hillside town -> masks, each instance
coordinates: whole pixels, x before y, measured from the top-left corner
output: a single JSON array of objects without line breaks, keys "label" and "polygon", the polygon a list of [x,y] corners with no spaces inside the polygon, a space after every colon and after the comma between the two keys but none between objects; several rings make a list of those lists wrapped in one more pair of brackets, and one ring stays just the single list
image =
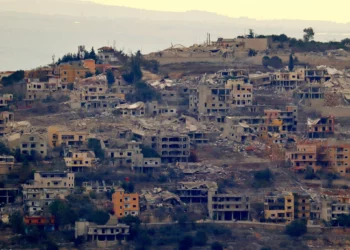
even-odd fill
[{"label": "hillside town", "polygon": [[165,50],[143,55],[140,51],[130,54],[109,46],[88,50],[84,45],[78,46],[78,53],[69,53],[60,58],[53,57],[52,63],[36,69],[0,72],[1,91],[0,102],[0,249],[73,249],[348,249],[350,245],[350,181],[350,71],[347,64],[350,60],[350,40],[332,44],[313,42],[313,28],[304,29],[304,40],[296,40],[285,35],[257,36],[252,29],[249,35],[235,38],[222,38],[212,41],[209,33],[204,44],[190,46],[174,45]]}]

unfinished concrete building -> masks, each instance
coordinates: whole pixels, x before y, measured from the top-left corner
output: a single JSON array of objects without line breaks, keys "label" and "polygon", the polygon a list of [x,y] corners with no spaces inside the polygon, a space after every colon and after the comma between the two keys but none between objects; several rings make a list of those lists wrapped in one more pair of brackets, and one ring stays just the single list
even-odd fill
[{"label": "unfinished concrete building", "polygon": [[48,129],[48,144],[50,147],[69,146],[71,147],[76,146],[80,146],[87,142],[88,132],[82,131],[73,131],[69,128],[61,126],[49,126]]},{"label": "unfinished concrete building", "polygon": [[142,151],[140,147],[141,143],[134,141],[126,142],[110,139],[109,139],[106,146],[106,141],[101,141],[101,146],[105,153],[105,157],[110,160],[114,167],[130,167],[132,170],[135,167],[143,167],[143,156]]},{"label": "unfinished concrete building", "polygon": [[249,74],[249,80],[251,84],[255,87],[264,86],[270,85],[271,83],[271,77],[270,73],[263,73],[259,74]]},{"label": "unfinished concrete building", "polygon": [[308,84],[306,85],[301,87],[294,92],[294,97],[298,103],[303,105],[307,107],[321,107],[325,105],[325,88],[323,85],[319,84]]},{"label": "unfinished concrete building", "polygon": [[314,120],[310,119],[307,120],[307,134],[308,138],[327,138],[334,135],[335,129],[335,117],[333,116],[329,116],[327,117],[323,117]]},{"label": "unfinished concrete building", "polygon": [[287,105],[286,110],[265,110],[264,113],[265,117],[266,131],[270,132],[279,133],[283,133],[296,132],[298,123],[297,121],[298,109],[296,106],[288,106]]},{"label": "unfinished concrete building", "polygon": [[289,192],[288,192],[281,194],[277,193],[273,194],[273,193],[266,196],[265,197],[264,208],[264,212],[265,220],[273,222],[277,222],[288,223],[292,222],[294,219],[294,214],[295,210],[294,203],[294,197],[293,193]]},{"label": "unfinished concrete building", "polygon": [[214,220],[221,221],[234,221],[249,220],[250,206],[249,197],[244,195],[236,194],[218,194],[216,191],[215,194],[209,193],[208,207],[209,217]]},{"label": "unfinished concrete building", "polygon": [[129,229],[130,231],[130,226],[123,224],[118,224],[110,225],[112,224],[104,225],[97,225],[93,223],[85,221],[75,221],[75,238],[84,237],[86,241],[93,242],[99,248],[108,248],[117,245],[120,240],[126,240],[126,237],[130,234]]},{"label": "unfinished concrete building", "polygon": [[316,82],[319,83],[323,83],[331,79],[331,77],[326,69],[320,68],[315,68],[309,69],[311,68],[306,68],[305,71],[305,78],[306,82],[312,83]]},{"label": "unfinished concrete building", "polygon": [[305,82],[305,69],[301,68],[296,68],[294,72],[288,71],[284,71],[276,72],[272,74],[271,85],[276,87],[276,89],[281,90],[290,90],[295,89]]},{"label": "unfinished concrete building", "polygon": [[179,182],[176,188],[176,192],[177,194],[180,198],[182,202],[190,204],[195,203],[202,203],[207,204],[210,197],[213,197],[217,191],[218,188],[217,183],[213,182]]},{"label": "unfinished concrete building", "polygon": [[23,201],[25,206],[25,210],[31,215],[37,215],[42,213],[44,209],[48,207],[55,199],[61,198],[61,199],[70,194],[74,188],[75,179],[74,177],[74,173],[58,172],[36,172],[34,175],[34,180],[22,185],[23,191]]},{"label": "unfinished concrete building", "polygon": [[190,155],[190,139],[188,135],[170,134],[160,134],[157,138],[157,151],[161,157],[162,158],[162,162],[167,163],[183,162],[187,162]]}]

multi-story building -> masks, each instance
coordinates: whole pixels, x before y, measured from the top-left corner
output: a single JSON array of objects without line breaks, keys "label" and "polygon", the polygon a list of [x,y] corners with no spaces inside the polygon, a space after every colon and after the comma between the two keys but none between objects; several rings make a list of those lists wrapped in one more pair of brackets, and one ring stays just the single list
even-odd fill
[{"label": "multi-story building", "polygon": [[83,187],[86,193],[94,192],[95,193],[105,193],[110,192],[116,188],[117,186],[113,185],[115,184],[113,182],[112,185],[108,185],[104,182],[106,181],[99,182],[99,181],[94,182],[90,181],[92,182],[84,182],[82,183],[82,187]]},{"label": "multi-story building", "polygon": [[276,86],[277,89],[282,89],[289,90],[294,89],[300,85],[305,82],[305,69],[303,68],[298,68],[294,70],[296,71],[284,71],[276,72],[272,74],[271,84],[275,86]]},{"label": "multi-story building", "polygon": [[307,221],[310,220],[311,216],[311,205],[312,201],[310,195],[306,193],[294,193],[294,217],[296,219],[302,219]]},{"label": "multi-story building", "polygon": [[179,182],[176,188],[176,192],[180,199],[185,203],[202,203],[206,204],[210,198],[214,196],[217,191],[218,187],[216,182]]},{"label": "multi-story building", "polygon": [[293,95],[297,102],[302,104],[307,107],[313,107],[313,106],[317,107],[321,107],[325,105],[325,98],[326,88],[324,85],[316,83],[312,83],[314,84],[308,84],[297,89],[293,94]]},{"label": "multi-story building", "polygon": [[86,73],[90,72],[92,73],[96,73],[90,71],[91,65],[85,65],[84,61],[76,61],[68,63],[62,64],[61,63],[58,67],[59,74],[62,84],[62,89],[67,89],[67,84],[72,83],[74,83],[76,80],[81,79],[86,77]]},{"label": "multi-story building", "polygon": [[2,94],[0,97],[0,108],[7,107],[13,100],[13,95],[11,94]]},{"label": "multi-story building", "polygon": [[157,144],[156,150],[160,156],[162,160],[162,162],[166,163],[183,162],[187,162],[190,155],[190,139],[188,135],[174,134],[168,134],[164,133],[163,135],[162,133],[158,135],[157,140]]},{"label": "multi-story building", "polygon": [[321,83],[325,82],[331,79],[331,77],[326,69],[318,68],[320,69],[315,68],[311,69],[310,68],[306,68],[305,71],[305,79],[307,82],[314,83],[314,82]]},{"label": "multi-story building", "polygon": [[[111,139],[107,141],[101,141],[101,146],[104,150],[106,159],[110,159],[110,161],[114,166],[121,167],[121,166],[125,167],[129,167],[133,169],[135,167],[139,167],[143,166],[143,156],[142,151],[140,147],[141,143],[135,141],[127,142],[116,141]],[[106,146],[106,142],[107,144],[109,146]]]},{"label": "multi-story building", "polygon": [[197,89],[198,94],[196,94],[194,90],[190,91],[190,96],[189,94],[190,102],[190,110],[197,110],[201,114],[226,114],[228,113],[237,107],[243,107],[248,106],[253,104],[253,86],[245,79],[232,79],[227,81],[225,85],[221,84],[212,86],[208,85],[199,85]]},{"label": "multi-story building", "polygon": [[93,151],[81,149],[70,149],[68,152],[67,156],[64,158],[66,166],[70,172],[81,172],[90,171],[95,167],[96,161],[95,153]]},{"label": "multi-story building", "polygon": [[238,107],[243,107],[248,106],[253,104],[253,85],[252,85],[247,81],[241,79],[237,79],[233,80],[231,79],[227,81],[225,88],[230,90],[232,98],[232,101],[231,108]]},{"label": "multi-story building", "polygon": [[65,127],[55,126],[49,126],[48,129],[48,144],[50,147],[69,146],[79,146],[87,142],[88,132],[82,131],[72,131],[69,129]]},{"label": "multi-story building", "polygon": [[135,193],[126,193],[125,190],[120,188],[121,189],[116,189],[112,196],[112,200],[114,208],[114,213],[117,218],[121,218],[126,216],[129,215],[134,216],[138,216],[140,211],[139,200],[139,194]]},{"label": "multi-story building", "polygon": [[9,112],[5,111],[0,113],[0,137],[2,137],[9,133],[9,130],[8,125],[10,122],[14,122],[14,114],[13,112]]},{"label": "multi-story building", "polygon": [[264,131],[270,132],[285,133],[292,132],[296,132],[298,123],[297,122],[297,107],[295,106],[287,106],[285,111],[279,110],[264,110],[266,130]]},{"label": "multi-story building", "polygon": [[43,158],[47,156],[47,139],[46,135],[38,133],[25,133],[20,136],[16,148],[19,148],[22,154],[27,155],[33,155],[33,152],[35,152],[34,154]]},{"label": "multi-story building", "polygon": [[126,240],[126,238],[130,233],[129,231],[131,227],[125,224],[120,224],[110,225],[112,224],[104,225],[96,225],[96,224],[84,221],[75,221],[75,238],[83,236],[87,241],[95,243],[98,248],[108,248],[118,244],[119,240]]},{"label": "multi-story building", "polygon": [[74,188],[75,179],[74,177],[74,173],[58,172],[36,172],[34,175],[34,180],[22,185],[23,191],[23,200],[26,210],[30,215],[39,214],[47,207],[56,199],[62,199],[66,196],[70,194]]},{"label": "multi-story building", "polygon": [[14,156],[8,155],[0,155],[0,176],[4,176],[10,173],[15,170],[15,160]]},{"label": "multi-story building", "polygon": [[297,145],[297,151],[287,152],[286,155],[286,161],[291,164],[294,170],[299,171],[303,171],[310,167],[315,172],[322,170],[328,172],[332,172],[340,174],[342,176],[350,176],[350,144],[344,143],[340,141],[321,141],[317,142],[302,142]]},{"label": "multi-story building", "polygon": [[294,219],[295,208],[294,205],[294,197],[293,193],[287,192],[289,193],[279,194],[271,194],[267,196],[265,196],[264,209],[264,216],[266,220],[274,222],[284,222],[289,223],[293,221]]},{"label": "multi-story building", "polygon": [[98,49],[98,55],[99,61],[105,63],[110,64],[114,64],[119,62],[117,55],[116,57],[116,52],[112,47],[108,47],[106,46]]},{"label": "multi-story building", "polygon": [[327,138],[333,135],[335,130],[335,120],[334,116],[330,116],[326,117],[322,117],[314,120],[308,119],[307,124],[307,128],[308,138]]},{"label": "multi-story building", "polygon": [[250,198],[244,195],[232,194],[218,194],[216,191],[215,194],[209,196],[208,205],[209,217],[214,220],[222,221],[245,220],[249,220],[250,204],[249,199]]}]

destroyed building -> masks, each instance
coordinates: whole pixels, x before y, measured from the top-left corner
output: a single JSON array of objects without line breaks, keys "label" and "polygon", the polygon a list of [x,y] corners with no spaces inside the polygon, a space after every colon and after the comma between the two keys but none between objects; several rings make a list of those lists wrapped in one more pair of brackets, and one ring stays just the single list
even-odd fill
[{"label": "destroyed building", "polygon": [[327,138],[334,135],[335,129],[335,117],[333,116],[329,116],[327,117],[323,117],[314,120],[310,119],[307,120],[307,132],[308,138]]},{"label": "destroyed building", "polygon": [[13,112],[9,112],[5,111],[0,113],[0,137],[2,137],[9,133],[10,131],[9,127],[8,126],[9,123],[14,122],[14,114]]},{"label": "destroyed building", "polygon": [[266,220],[276,222],[284,222],[289,223],[293,221],[294,219],[294,197],[292,193],[291,192],[287,192],[283,194],[271,194],[267,196],[265,196],[264,209],[264,216]]}]

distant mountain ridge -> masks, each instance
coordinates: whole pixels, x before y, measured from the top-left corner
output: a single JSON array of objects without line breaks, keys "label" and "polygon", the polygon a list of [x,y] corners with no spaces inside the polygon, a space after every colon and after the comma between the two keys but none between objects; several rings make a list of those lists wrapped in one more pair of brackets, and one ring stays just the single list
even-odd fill
[{"label": "distant mountain ridge", "polygon": [[164,49],[172,44],[181,44],[188,46],[194,43],[202,43],[206,38],[206,33],[211,33],[212,40],[222,37],[233,37],[247,33],[249,28],[254,29],[257,34],[279,34],[283,33],[293,37],[301,38],[303,29],[307,27],[313,27],[316,32],[315,39],[323,41],[340,40],[350,36],[347,32],[350,28],[350,24],[341,24],[332,22],[320,21],[285,20],[258,20],[247,18],[232,18],[208,12],[197,11],[177,12],[164,12],[144,10],[115,6],[110,6],[76,0],[0,0],[0,32],[2,36],[0,40],[0,70],[14,70],[19,68],[26,69],[49,63],[53,54],[60,56],[67,52],[77,52],[77,45],[85,45],[89,48],[93,46],[113,45],[114,40],[118,48],[129,52],[141,49],[143,53],[147,53]]}]

